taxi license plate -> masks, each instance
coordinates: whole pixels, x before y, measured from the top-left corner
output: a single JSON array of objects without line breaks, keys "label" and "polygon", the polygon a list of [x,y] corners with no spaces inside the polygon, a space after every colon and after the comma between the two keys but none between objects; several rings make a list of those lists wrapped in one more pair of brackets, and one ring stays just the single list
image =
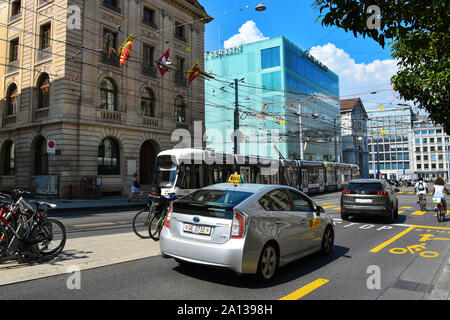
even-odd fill
[{"label": "taxi license plate", "polygon": [[211,227],[194,225],[190,224],[184,224],[184,231],[187,232],[196,234],[209,235],[211,234]]},{"label": "taxi license plate", "polygon": [[354,200],[358,203],[372,203],[372,199],[356,199]]}]

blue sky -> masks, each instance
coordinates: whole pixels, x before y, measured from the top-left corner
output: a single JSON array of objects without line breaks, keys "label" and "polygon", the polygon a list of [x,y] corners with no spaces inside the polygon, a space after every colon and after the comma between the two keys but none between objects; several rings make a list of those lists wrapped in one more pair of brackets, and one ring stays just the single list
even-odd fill
[{"label": "blue sky", "polygon": [[[259,1],[241,0],[199,0],[208,13],[214,20],[206,25],[205,46],[205,51],[213,51],[224,47],[224,42],[228,40],[245,39],[250,33],[269,38],[284,36],[303,49],[311,49],[311,54],[340,76],[340,94],[353,99],[353,94],[376,90],[380,90],[392,88],[389,79],[397,71],[395,60],[391,57],[389,45],[383,48],[371,39],[361,37],[355,38],[351,32],[346,33],[341,29],[334,27],[322,27],[320,20],[316,22],[320,11],[312,8],[313,0],[271,0],[263,2],[267,8],[264,12],[258,12],[253,9]],[[371,95],[360,95],[367,109],[378,108],[380,104],[386,105],[400,102],[398,97],[394,98],[393,91]],[[220,44],[219,41],[219,27],[220,29]],[[244,25],[240,32],[238,30]]]}]

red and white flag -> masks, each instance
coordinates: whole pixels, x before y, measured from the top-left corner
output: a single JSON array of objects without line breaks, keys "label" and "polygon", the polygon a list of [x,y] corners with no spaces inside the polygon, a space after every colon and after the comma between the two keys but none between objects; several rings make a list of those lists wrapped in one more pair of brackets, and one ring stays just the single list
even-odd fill
[{"label": "red and white flag", "polygon": [[164,64],[170,61],[169,50],[171,49],[168,49],[160,58],[158,61],[158,68],[161,74],[161,76],[165,76],[163,75],[169,70]]}]

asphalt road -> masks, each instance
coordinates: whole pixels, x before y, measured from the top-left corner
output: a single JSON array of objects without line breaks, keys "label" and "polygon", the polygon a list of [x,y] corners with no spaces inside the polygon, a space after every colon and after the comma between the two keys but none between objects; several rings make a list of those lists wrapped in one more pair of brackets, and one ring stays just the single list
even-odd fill
[{"label": "asphalt road", "polygon": [[[438,223],[430,204],[428,212],[420,212],[414,195],[405,193],[399,195],[400,215],[392,225],[377,218],[341,221],[338,208],[340,193],[329,193],[312,197],[335,219],[336,225],[335,245],[331,255],[325,257],[315,254],[281,268],[273,282],[261,285],[252,276],[240,276],[228,271],[189,265],[181,266],[173,260],[158,256],[82,271],[80,275],[81,289],[70,290],[67,286],[68,274],[3,286],[0,291],[0,299],[147,299],[164,300],[168,299],[199,300],[223,299],[232,300],[276,300],[291,295],[303,300],[318,299],[332,300],[426,299],[433,290],[450,255],[450,216],[442,223]],[[131,221],[136,210],[111,212],[57,215],[66,226],[70,238],[131,231]]]}]

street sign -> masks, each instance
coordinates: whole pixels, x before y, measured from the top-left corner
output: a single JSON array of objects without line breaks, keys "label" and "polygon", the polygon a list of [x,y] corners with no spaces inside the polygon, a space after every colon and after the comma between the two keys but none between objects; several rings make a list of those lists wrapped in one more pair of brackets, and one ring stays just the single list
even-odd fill
[{"label": "street sign", "polygon": [[49,140],[47,143],[47,154],[55,154],[56,152],[56,145],[54,140]]}]

